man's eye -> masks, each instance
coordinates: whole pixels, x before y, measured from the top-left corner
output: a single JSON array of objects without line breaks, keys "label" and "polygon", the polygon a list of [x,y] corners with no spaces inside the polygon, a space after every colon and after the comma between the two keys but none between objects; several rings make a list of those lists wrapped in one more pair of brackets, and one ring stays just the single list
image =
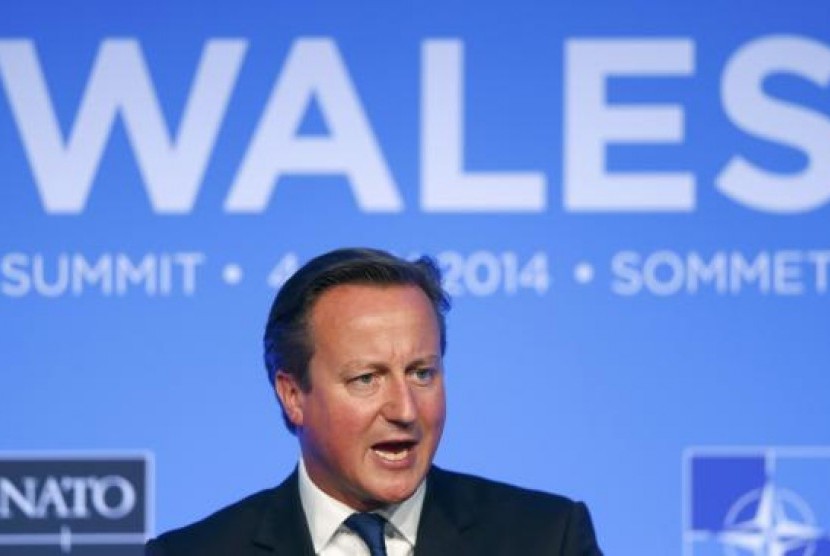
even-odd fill
[{"label": "man's eye", "polygon": [[372,387],[377,384],[378,376],[374,373],[366,373],[354,377],[348,380],[348,384],[352,387],[359,390],[366,390]]},{"label": "man's eye", "polygon": [[417,369],[413,371],[413,375],[417,382],[424,384],[430,383],[433,379],[436,373],[435,369],[431,368],[424,368],[422,369]]}]

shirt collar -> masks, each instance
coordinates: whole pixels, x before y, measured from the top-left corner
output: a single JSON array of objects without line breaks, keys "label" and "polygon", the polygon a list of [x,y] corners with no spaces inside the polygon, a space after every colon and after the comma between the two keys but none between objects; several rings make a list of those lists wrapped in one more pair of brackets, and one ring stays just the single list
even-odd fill
[{"label": "shirt collar", "polygon": [[[319,553],[327,545],[343,523],[355,510],[323,492],[309,477],[303,459],[300,457],[298,478],[300,499],[309,528],[315,553]],[[412,496],[400,503],[381,508],[375,512],[382,515],[409,544],[414,547],[426,489],[425,481],[422,481]]]}]

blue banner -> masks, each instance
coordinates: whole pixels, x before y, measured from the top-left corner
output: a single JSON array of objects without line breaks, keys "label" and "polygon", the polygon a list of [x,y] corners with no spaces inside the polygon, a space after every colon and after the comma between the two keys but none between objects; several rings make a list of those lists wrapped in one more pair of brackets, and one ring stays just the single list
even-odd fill
[{"label": "blue banner", "polygon": [[[825,447],[830,445],[830,294],[830,10],[825,2],[587,2],[579,4],[518,0],[512,3],[264,2],[31,2],[4,3],[0,34],[0,452],[151,452],[155,462],[155,533],[183,525],[251,492],[278,483],[298,462],[296,440],[285,431],[261,361],[261,335],[273,293],[305,260],[334,247],[368,245],[408,256],[431,253],[441,264],[454,304],[448,318],[447,424],[437,464],[587,501],[604,551],[611,555],[830,554],[830,490]],[[8,519],[28,504],[5,494]],[[804,542],[781,553],[785,529]],[[763,472],[772,461],[787,463],[786,473]]]}]

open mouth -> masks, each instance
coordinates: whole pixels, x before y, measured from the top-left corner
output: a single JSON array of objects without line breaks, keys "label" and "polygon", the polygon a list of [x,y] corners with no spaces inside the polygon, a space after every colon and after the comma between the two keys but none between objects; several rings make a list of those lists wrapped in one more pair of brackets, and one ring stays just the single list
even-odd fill
[{"label": "open mouth", "polygon": [[384,442],[373,445],[372,448],[373,452],[386,461],[395,462],[405,459],[410,453],[415,445],[415,442],[411,441],[397,441],[393,442]]}]

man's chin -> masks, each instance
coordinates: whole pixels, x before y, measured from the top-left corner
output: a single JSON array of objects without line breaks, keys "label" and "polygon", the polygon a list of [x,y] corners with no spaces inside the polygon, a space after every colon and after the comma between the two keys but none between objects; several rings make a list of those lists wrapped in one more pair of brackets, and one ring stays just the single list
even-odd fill
[{"label": "man's chin", "polygon": [[361,505],[368,506],[372,506],[362,511],[370,511],[378,508],[395,504],[399,504],[405,501],[413,495],[417,489],[421,481],[417,479],[410,479],[390,484],[377,485],[369,491],[370,497]]}]

